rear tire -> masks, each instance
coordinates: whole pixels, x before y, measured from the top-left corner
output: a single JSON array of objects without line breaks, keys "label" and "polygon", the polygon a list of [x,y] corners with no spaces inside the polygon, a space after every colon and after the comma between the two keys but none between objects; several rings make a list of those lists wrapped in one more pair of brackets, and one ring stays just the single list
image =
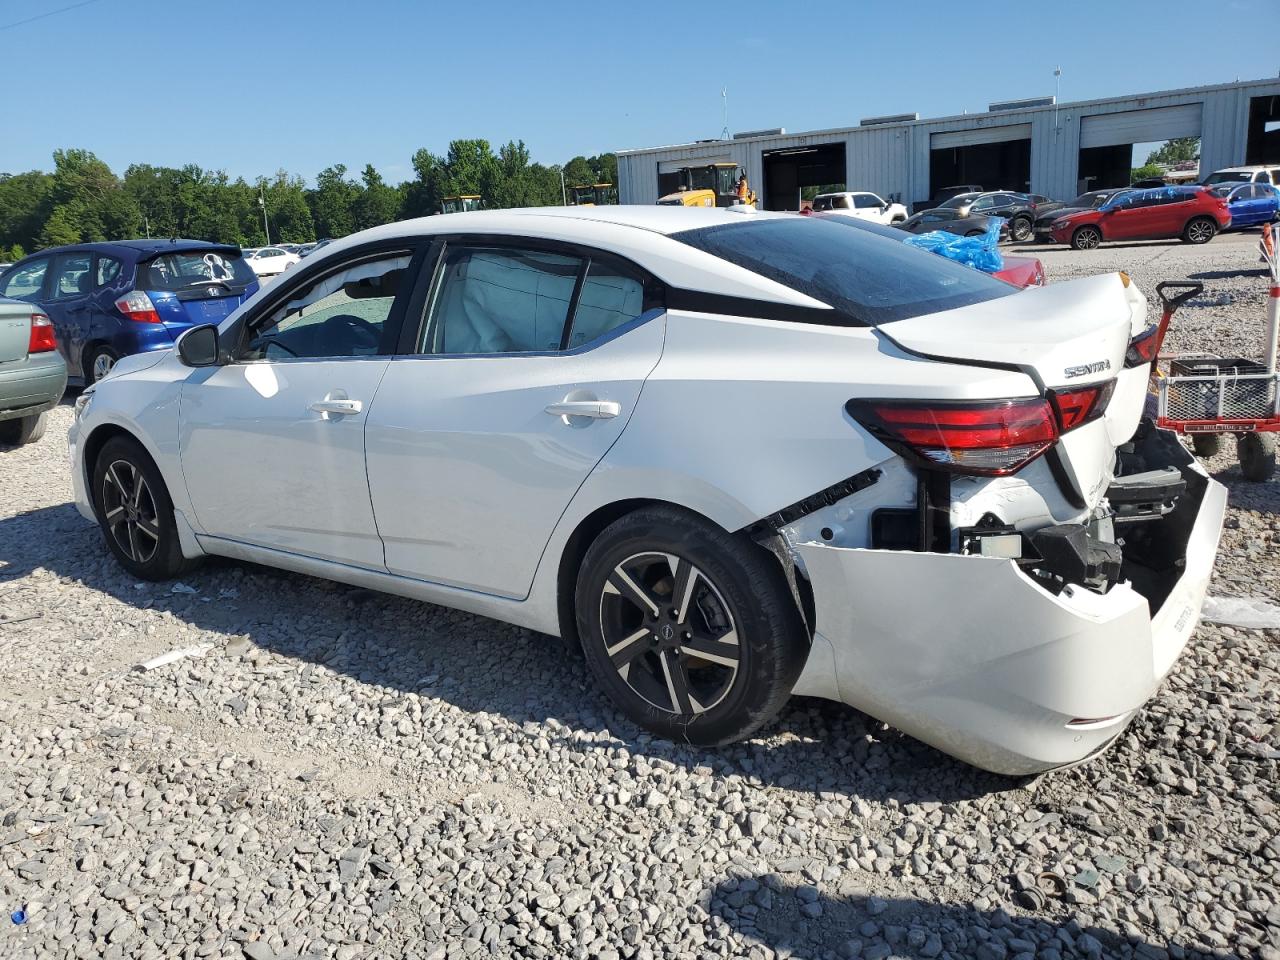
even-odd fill
[{"label": "rear tire", "polygon": [[1191,435],[1192,445],[1196,456],[1203,458],[1210,458],[1220,454],[1222,446],[1222,438],[1220,434],[1214,433],[1201,433]]},{"label": "rear tire", "polygon": [[100,345],[89,350],[85,357],[83,368],[84,379],[86,386],[99,382],[111,369],[119,359],[119,354],[108,346]]},{"label": "rear tire", "polygon": [[104,444],[93,466],[91,499],[108,547],[122,567],[132,575],[144,580],[159,581],[173,578],[195,567],[199,561],[189,560],[182,554],[171,499],[159,470],[140,443],[128,436],[115,436]]},{"label": "rear tire", "polygon": [[1237,455],[1240,463],[1242,474],[1246,480],[1253,482],[1266,482],[1274,476],[1276,468],[1276,440],[1274,434],[1253,432],[1244,434],[1237,439]]},{"label": "rear tire", "polygon": [[1020,242],[1027,240],[1032,234],[1032,221],[1025,217],[1014,217],[1010,225],[1010,236],[1013,241]]},{"label": "rear tire", "polygon": [[1074,231],[1071,238],[1071,246],[1077,250],[1088,250],[1095,249],[1100,245],[1102,238],[1100,231],[1094,226],[1081,226]]},{"label": "rear tire", "polygon": [[695,514],[670,506],[650,506],[624,516],[602,531],[587,551],[577,577],[575,604],[579,635],[593,676],[617,707],[640,726],[672,740],[703,745],[724,744],[745,738],[774,717],[788,698],[808,656],[809,637],[779,562],[747,537],[729,533]]},{"label": "rear tire", "polygon": [[1203,244],[1211,241],[1218,231],[1218,224],[1210,217],[1195,217],[1186,224],[1182,236],[1182,241],[1196,245]]},{"label": "rear tire", "polygon": [[25,417],[14,419],[0,423],[0,443],[17,446],[33,443],[41,439],[45,432],[48,420],[48,411]]}]

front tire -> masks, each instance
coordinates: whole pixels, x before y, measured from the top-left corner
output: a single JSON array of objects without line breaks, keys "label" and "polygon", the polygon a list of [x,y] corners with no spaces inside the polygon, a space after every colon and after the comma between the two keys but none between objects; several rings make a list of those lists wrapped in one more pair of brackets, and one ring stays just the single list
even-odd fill
[{"label": "front tire", "polygon": [[588,550],[578,574],[575,599],[579,635],[592,674],[618,708],[638,724],[670,740],[717,746],[745,738],[775,716],[787,699],[807,659],[810,640],[779,562],[747,537],[729,533],[694,514],[669,506],[644,507],[614,522],[599,535]]},{"label": "front tire", "polygon": [[182,555],[171,499],[159,470],[140,443],[128,436],[115,436],[104,444],[94,464],[92,480],[92,494],[95,511],[109,549],[124,569],[139,579],[154,581],[171,579],[194,567],[196,563]]},{"label": "front tire", "polygon": [[33,443],[41,439],[45,432],[48,420],[48,411],[25,417],[14,419],[0,423],[0,443],[17,446]]},{"label": "front tire", "polygon": [[1077,250],[1088,250],[1095,249],[1100,245],[1102,238],[1100,231],[1094,226],[1081,226],[1074,231],[1071,238],[1071,246]]},{"label": "front tire", "polygon": [[1183,241],[1195,245],[1203,244],[1211,241],[1218,231],[1218,225],[1214,220],[1208,217],[1195,217],[1186,224],[1182,236]]}]

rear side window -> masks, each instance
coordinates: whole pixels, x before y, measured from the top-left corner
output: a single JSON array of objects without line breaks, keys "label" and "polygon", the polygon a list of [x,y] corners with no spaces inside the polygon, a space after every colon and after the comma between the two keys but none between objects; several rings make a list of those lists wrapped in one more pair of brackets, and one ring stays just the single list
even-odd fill
[{"label": "rear side window", "polygon": [[439,354],[490,354],[559,351],[582,259],[545,251],[504,248],[461,247],[446,251],[440,282],[434,296],[423,352]]},{"label": "rear side window", "polygon": [[99,255],[96,262],[96,287],[102,287],[114,281],[119,275],[123,264],[119,259],[107,256]]},{"label": "rear side window", "polygon": [[140,289],[181,293],[201,291],[212,285],[221,285],[238,294],[257,278],[252,269],[237,252],[215,249],[186,251],[164,254],[139,265],[137,285]]},{"label": "rear side window", "polygon": [[570,349],[586,344],[639,317],[644,311],[644,288],[641,280],[629,272],[593,259],[589,265],[573,318],[568,345]]},{"label": "rear side window", "polygon": [[772,218],[674,233],[673,238],[796,290],[826,304],[861,323],[876,325],[991,300],[1017,292],[1014,288],[979,271],[868,231],[808,218]]},{"label": "rear side window", "polygon": [[90,273],[91,253],[73,253],[59,256],[57,260],[53,282],[52,298],[57,299],[74,297],[91,292],[92,287],[92,277]]}]

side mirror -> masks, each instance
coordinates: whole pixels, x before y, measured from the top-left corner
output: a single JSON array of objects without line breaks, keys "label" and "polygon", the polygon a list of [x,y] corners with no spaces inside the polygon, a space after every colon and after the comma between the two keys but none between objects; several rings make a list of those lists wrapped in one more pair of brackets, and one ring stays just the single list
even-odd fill
[{"label": "side mirror", "polygon": [[176,345],[179,360],[185,365],[191,367],[204,367],[217,365],[219,361],[218,327],[212,323],[191,328],[179,336]]}]

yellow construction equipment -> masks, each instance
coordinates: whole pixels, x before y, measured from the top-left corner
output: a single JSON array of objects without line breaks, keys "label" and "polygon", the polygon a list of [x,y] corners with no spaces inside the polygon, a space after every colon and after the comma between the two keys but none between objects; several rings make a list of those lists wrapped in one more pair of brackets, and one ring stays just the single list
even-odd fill
[{"label": "yellow construction equipment", "polygon": [[618,195],[616,187],[611,183],[598,183],[589,185],[579,185],[571,187],[570,201],[572,205],[616,205],[618,201]]},{"label": "yellow construction equipment", "polygon": [[744,204],[754,205],[757,201],[756,194],[750,188],[745,174],[736,163],[727,162],[685,167],[678,171],[680,182],[677,190],[658,199],[658,205],[671,205],[717,207],[726,207]]},{"label": "yellow construction equipment", "polygon": [[441,202],[441,212],[445,214],[478,210],[482,208],[482,197],[475,195],[462,195],[443,198]]}]

